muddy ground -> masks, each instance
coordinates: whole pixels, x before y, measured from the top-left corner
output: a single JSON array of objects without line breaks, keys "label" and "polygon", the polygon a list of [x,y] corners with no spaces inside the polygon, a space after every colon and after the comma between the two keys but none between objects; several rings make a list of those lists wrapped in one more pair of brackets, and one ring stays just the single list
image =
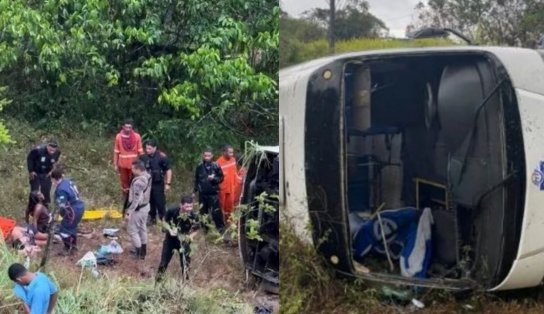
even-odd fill
[{"label": "muddy ground", "polygon": [[[215,243],[206,238],[201,230],[195,240],[196,246],[192,256],[189,285],[209,289],[222,289],[237,294],[245,301],[256,306],[263,306],[273,309],[274,313],[279,313],[279,296],[264,292],[258,284],[252,278],[246,279],[246,273],[241,262],[236,244]],[[51,244],[48,265],[54,264],[56,269],[72,269],[78,273],[79,267],[75,264],[86,252],[97,250],[100,245],[108,244],[111,240],[103,236],[102,232],[103,228],[119,228],[119,242],[125,251],[116,257],[116,264],[109,266],[99,266],[98,271],[106,275],[106,277],[117,276],[150,279],[155,277],[160,260],[164,236],[160,231],[158,226],[149,227],[148,254],[145,261],[137,260],[128,253],[132,247],[128,236],[121,220],[105,220],[97,222],[82,222],[79,230],[92,233],[78,236],[78,250],[71,256],[62,256],[63,245],[61,243]],[[168,267],[166,275],[181,279],[181,271],[179,255],[174,255]]]}]

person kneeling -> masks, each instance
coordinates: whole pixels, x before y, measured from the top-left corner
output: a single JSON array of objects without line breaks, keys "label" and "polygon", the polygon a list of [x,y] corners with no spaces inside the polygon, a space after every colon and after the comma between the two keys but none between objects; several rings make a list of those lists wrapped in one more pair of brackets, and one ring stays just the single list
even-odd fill
[{"label": "person kneeling", "polygon": [[184,280],[188,280],[188,268],[190,261],[190,244],[197,232],[200,226],[198,216],[193,210],[193,196],[184,196],[181,200],[180,206],[169,209],[166,213],[164,227],[165,235],[160,263],[158,268],[157,281],[161,281],[172,257],[175,251],[179,252],[181,268]]},{"label": "person kneeling", "polygon": [[81,200],[78,189],[72,180],[64,178],[63,169],[57,168],[52,171],[51,177],[56,187],[55,194],[55,202],[59,209],[62,220],[59,227],[58,232],[64,244],[64,251],[63,255],[68,255],[72,254],[74,250],[77,250],[77,238],[78,226],[81,221],[84,214],[85,208],[85,203]]}]

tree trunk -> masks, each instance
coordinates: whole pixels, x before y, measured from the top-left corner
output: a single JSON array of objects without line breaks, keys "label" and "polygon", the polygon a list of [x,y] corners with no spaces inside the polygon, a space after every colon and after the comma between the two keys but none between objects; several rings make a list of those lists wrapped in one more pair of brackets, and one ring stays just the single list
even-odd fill
[{"label": "tree trunk", "polygon": [[335,4],[336,0],[329,0],[329,15],[330,13],[329,20],[329,30],[328,28],[329,34],[329,52],[332,54],[336,53],[335,52],[335,15],[336,11]]}]

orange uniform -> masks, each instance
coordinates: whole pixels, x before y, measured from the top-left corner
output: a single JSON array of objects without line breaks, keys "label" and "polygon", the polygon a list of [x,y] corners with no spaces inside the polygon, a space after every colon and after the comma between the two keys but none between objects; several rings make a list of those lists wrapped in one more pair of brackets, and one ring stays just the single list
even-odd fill
[{"label": "orange uniform", "polygon": [[129,188],[132,177],[132,163],[138,156],[143,154],[143,150],[141,136],[133,130],[127,136],[122,131],[116,135],[114,146],[114,163],[117,163],[119,170],[121,185],[123,194],[128,195]]},{"label": "orange uniform", "polygon": [[247,171],[245,168],[246,167],[242,167],[238,170],[237,175],[237,179],[234,196],[235,195],[234,201],[234,205],[237,206],[240,204],[240,200],[243,188],[243,184]]},{"label": "orange uniform", "polygon": [[237,163],[235,158],[233,157],[227,160],[223,155],[217,160],[217,164],[221,167],[224,176],[224,180],[220,185],[219,202],[226,222],[229,221],[231,213],[233,212],[234,206],[234,201],[235,193],[237,182]]}]

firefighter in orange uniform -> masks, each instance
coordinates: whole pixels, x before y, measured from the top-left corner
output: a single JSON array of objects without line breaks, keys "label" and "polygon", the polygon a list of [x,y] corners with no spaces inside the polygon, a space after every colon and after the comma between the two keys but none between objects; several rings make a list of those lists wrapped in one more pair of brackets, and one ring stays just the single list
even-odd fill
[{"label": "firefighter in orange uniform", "polygon": [[223,149],[223,155],[217,160],[217,164],[221,167],[224,177],[223,181],[220,185],[219,201],[221,209],[223,213],[225,223],[228,223],[230,220],[230,216],[234,209],[235,191],[237,183],[237,164],[236,159],[234,156],[234,152],[233,147],[229,145],[225,145]]},{"label": "firefighter in orange uniform", "polygon": [[235,207],[240,205],[242,191],[243,189],[243,184],[245,177],[247,173],[247,169],[244,166],[243,158],[241,156],[237,156],[237,164],[238,168],[237,172],[236,181],[234,204]]},{"label": "firefighter in orange uniform", "polygon": [[133,174],[132,173],[132,162],[137,159],[138,156],[143,154],[143,148],[140,134],[134,131],[133,126],[133,122],[129,119],[124,122],[121,131],[116,136],[114,144],[114,155],[113,159],[115,170],[119,173],[123,195],[127,197]]}]

